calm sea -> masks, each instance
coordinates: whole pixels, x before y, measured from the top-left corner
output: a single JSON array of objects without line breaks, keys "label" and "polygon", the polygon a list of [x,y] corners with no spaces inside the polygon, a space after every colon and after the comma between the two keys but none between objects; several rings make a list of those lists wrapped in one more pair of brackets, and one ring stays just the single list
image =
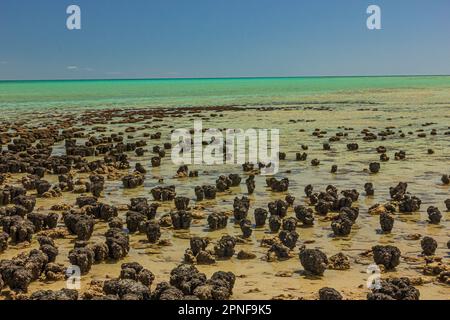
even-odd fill
[{"label": "calm sea", "polygon": [[290,104],[303,103],[315,98],[325,97],[330,94],[340,94],[360,92],[379,92],[383,90],[426,89],[450,90],[450,76],[419,76],[415,77],[332,77],[288,78],[251,78],[217,79],[179,79],[121,80],[38,81],[0,81],[0,108],[4,109],[37,108],[99,108],[122,107],[194,106],[252,105]]}]

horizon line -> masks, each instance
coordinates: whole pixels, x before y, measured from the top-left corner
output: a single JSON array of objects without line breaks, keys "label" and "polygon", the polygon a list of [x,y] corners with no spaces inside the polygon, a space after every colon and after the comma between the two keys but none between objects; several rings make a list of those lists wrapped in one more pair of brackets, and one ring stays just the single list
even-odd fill
[{"label": "horizon line", "polygon": [[204,77],[151,77],[121,78],[99,78],[77,79],[58,78],[52,79],[0,79],[0,82],[39,82],[68,81],[66,82],[75,81],[122,81],[145,80],[213,80],[256,79],[282,79],[319,78],[373,78],[406,77],[449,77],[450,74],[393,74],[391,75],[315,75],[293,76],[244,76]]}]

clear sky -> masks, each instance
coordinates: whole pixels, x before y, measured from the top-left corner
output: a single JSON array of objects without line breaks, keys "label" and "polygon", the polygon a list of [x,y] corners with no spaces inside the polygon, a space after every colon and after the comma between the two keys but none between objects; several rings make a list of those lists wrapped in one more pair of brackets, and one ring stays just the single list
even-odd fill
[{"label": "clear sky", "polygon": [[[0,79],[51,79],[205,77],[364,75],[431,74],[450,74],[450,0],[444,0],[185,0],[0,0]],[[66,7],[71,4],[80,5],[82,12],[82,30],[70,31],[66,29]],[[366,28],[366,10],[369,4],[380,5],[382,12],[382,30],[371,31]]]}]

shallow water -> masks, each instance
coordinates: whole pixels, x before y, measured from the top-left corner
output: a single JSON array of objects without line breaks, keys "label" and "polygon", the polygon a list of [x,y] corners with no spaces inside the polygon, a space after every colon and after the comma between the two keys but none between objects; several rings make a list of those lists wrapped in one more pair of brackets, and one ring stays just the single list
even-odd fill
[{"label": "shallow water", "polygon": [[[236,253],[241,249],[254,252],[257,256],[255,260],[242,261],[234,257],[229,260],[220,260],[214,265],[197,267],[209,276],[219,270],[234,272],[237,276],[233,299],[268,299],[280,295],[293,298],[316,298],[317,291],[324,286],[332,287],[341,292],[345,298],[353,299],[366,298],[367,267],[373,260],[359,255],[376,244],[392,244],[399,247],[403,255],[403,260],[394,272],[383,273],[382,277],[393,276],[424,277],[431,282],[418,287],[423,299],[449,299],[450,287],[423,276],[416,264],[405,258],[420,258],[420,240],[406,240],[405,236],[416,233],[433,237],[438,243],[436,255],[442,257],[445,264],[449,263],[449,251],[446,246],[450,233],[449,213],[445,209],[444,200],[450,198],[450,189],[439,181],[443,173],[450,173],[450,136],[443,133],[450,131],[450,86],[425,86],[418,88],[377,88],[348,91],[331,90],[311,96],[315,103],[300,104],[301,100],[277,106],[275,110],[264,110],[257,107],[231,111],[220,112],[223,116],[211,117],[216,111],[202,111],[203,127],[222,128],[280,128],[280,151],[287,153],[287,160],[281,162],[278,177],[288,177],[290,181],[289,193],[296,197],[295,205],[307,204],[303,189],[310,183],[317,192],[332,183],[340,190],[356,188],[361,194],[356,204],[360,209],[360,215],[349,236],[342,238],[333,237],[330,222],[317,217],[313,228],[298,227],[299,241],[292,259],[279,262],[268,262],[263,259],[268,249],[260,246],[259,240],[270,235],[267,227],[255,230],[247,243],[236,245]],[[219,195],[215,201],[200,202],[205,219],[194,220],[188,233],[167,228],[162,231],[162,239],[170,239],[172,246],[151,245],[146,242],[145,235],[131,234],[131,250],[127,258],[119,262],[94,265],[88,275],[82,277],[82,291],[91,280],[119,276],[121,262],[137,261],[153,272],[157,282],[168,280],[170,271],[181,262],[191,236],[207,236],[214,242],[224,234],[241,235],[240,228],[230,221],[226,229],[213,232],[208,232],[206,220],[208,214],[215,211],[231,212],[234,196],[247,195],[244,179],[241,186]],[[165,185],[176,185],[177,195],[191,197],[191,206],[195,205],[194,186],[213,183],[220,174],[244,173],[239,165],[211,166],[188,166],[192,170],[199,170],[199,178],[173,178],[178,167],[171,163],[169,154],[163,159],[161,168],[150,168],[150,158],[154,155],[149,151],[144,157],[136,157],[134,153],[129,153],[132,169],[135,162],[143,163],[148,170],[144,186],[133,190],[124,190],[120,181],[107,180],[101,202],[117,205],[129,204],[129,198],[141,196],[151,199],[150,189],[160,184],[157,179],[163,176]],[[394,228],[391,234],[379,234],[379,218],[368,214],[368,208],[376,203],[383,203],[389,200],[389,189],[401,181],[408,182],[408,191],[422,199],[421,211],[410,214],[396,214]],[[307,248],[319,248],[330,256],[342,251],[351,257],[351,269],[346,271],[327,270],[321,279],[304,276],[298,257],[298,246],[306,242]],[[172,118],[152,124],[161,127],[138,130],[129,141],[145,139],[143,133],[163,132],[161,140],[148,140],[148,150],[169,140],[171,128],[192,128],[195,117],[189,113],[181,118]],[[254,222],[253,211],[259,207],[267,208],[268,201],[285,198],[286,193],[274,193],[267,190],[264,177],[256,176],[256,192],[250,196],[251,202],[249,217]],[[367,128],[376,133],[387,127],[406,133],[406,138],[400,138],[398,133],[382,141],[363,142],[361,130]],[[38,199],[36,207],[45,212],[54,204],[74,204],[77,195],[65,192],[62,198]],[[382,164],[379,174],[371,174],[367,172],[369,162],[380,160],[375,148],[384,145],[391,160]],[[36,122],[45,123],[45,117],[38,119],[40,112],[10,112],[10,119],[26,120],[27,125]],[[56,240],[60,253],[56,261],[68,265],[67,255],[74,243],[73,238]],[[427,222],[426,208],[432,205],[438,207],[444,215],[440,225],[432,225]],[[33,282],[29,290],[64,288],[65,281],[52,283]],[[107,223],[97,222],[91,242],[103,242]],[[349,135],[338,142],[331,142],[331,151],[324,151],[321,145],[338,132],[345,132]],[[8,258],[37,245],[33,243],[31,247],[12,247],[0,255],[0,259]],[[304,162],[294,161],[301,144],[309,145],[308,160]],[[108,124],[106,134],[122,131],[129,126],[139,127],[138,123],[128,124]],[[367,198],[363,187],[366,182],[374,183],[375,195]],[[173,203],[164,203],[158,210],[158,217],[174,208]],[[322,139],[310,135],[317,127],[328,132]],[[394,161],[394,152],[406,150],[406,160]],[[360,147],[358,151],[347,151],[346,143],[357,142]],[[310,160],[316,158],[322,162],[319,167],[311,167]],[[427,138],[418,138],[416,131],[422,129],[427,133]],[[337,174],[330,173],[331,164],[338,164]],[[55,153],[63,152],[63,143],[54,147]],[[75,112],[67,107],[60,110],[61,114]],[[45,179],[55,183],[57,178],[46,175]],[[11,176],[8,182],[15,182],[21,176]],[[430,136],[430,129],[437,129],[438,135]],[[429,147],[436,152],[432,155],[426,154]],[[278,272],[289,272],[283,278]],[[127,211],[120,211],[120,216],[124,217]],[[295,215],[290,207],[288,216]],[[434,124],[424,127],[428,121]],[[353,129],[343,131],[342,127]]]}]

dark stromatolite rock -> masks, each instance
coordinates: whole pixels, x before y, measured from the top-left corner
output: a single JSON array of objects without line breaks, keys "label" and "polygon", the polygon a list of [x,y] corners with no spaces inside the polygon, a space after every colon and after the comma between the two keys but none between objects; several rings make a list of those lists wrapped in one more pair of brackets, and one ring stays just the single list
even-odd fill
[{"label": "dark stromatolite rock", "polygon": [[380,217],[380,223],[382,231],[386,233],[390,233],[391,232],[395,221],[393,215],[392,215],[388,212],[384,211],[386,212],[381,212]]},{"label": "dark stromatolite rock", "polygon": [[372,292],[368,293],[367,298],[369,300],[419,300],[420,296],[419,290],[412,286],[408,278],[390,278],[385,280],[381,280],[379,288],[372,289]]},{"label": "dark stromatolite rock", "polygon": [[390,195],[392,200],[400,201],[405,195],[407,190],[407,183],[401,182],[399,182],[396,187],[390,187],[389,189]]},{"label": "dark stromatolite rock", "polygon": [[131,203],[128,207],[130,211],[138,212],[145,215],[149,220],[154,219],[156,215],[158,207],[161,205],[157,203],[153,203],[149,204],[146,198],[131,198]]},{"label": "dark stromatolite rock", "polygon": [[150,290],[148,286],[146,286],[140,282],[130,279],[112,279],[104,282],[103,289],[104,293],[108,295],[117,295],[121,299],[126,300],[131,297],[134,300],[150,300],[151,296]]},{"label": "dark stromatolite rock", "polygon": [[299,235],[295,230],[282,230],[279,234],[279,236],[278,236],[281,242],[287,247],[292,250],[296,245]]},{"label": "dark stromatolite rock", "polygon": [[128,229],[130,233],[134,233],[138,231],[141,224],[147,220],[147,217],[143,214],[139,212],[129,211],[128,211],[126,215],[126,219],[127,229]]},{"label": "dark stromatolite rock", "polygon": [[319,200],[315,206],[315,211],[316,209],[317,214],[326,216],[331,209],[332,209],[333,205],[333,203],[329,201],[323,200]]},{"label": "dark stromatolite rock", "polygon": [[108,248],[108,253],[110,258],[114,260],[118,260],[124,258],[128,254],[129,250],[129,237],[122,229],[110,228],[105,234],[106,240],[106,244]]},{"label": "dark stromatolite rock", "polygon": [[82,208],[86,206],[96,206],[97,204],[97,198],[95,197],[85,196],[81,196],[76,198],[76,205],[80,208]]},{"label": "dark stromatolite rock", "polygon": [[161,158],[158,156],[153,157],[151,159],[151,163],[152,167],[160,167],[161,165]]},{"label": "dark stromatolite rock", "polygon": [[319,289],[319,300],[342,300],[343,298],[341,294],[336,290],[332,288],[326,287]]},{"label": "dark stromatolite rock", "polygon": [[214,247],[214,251],[216,256],[220,258],[229,258],[233,256],[235,252],[236,239],[234,237],[227,235],[225,235],[220,239]]},{"label": "dark stromatolite rock", "polygon": [[348,145],[347,143],[347,148],[349,151],[353,151],[358,150],[359,146],[357,143],[349,143]]},{"label": "dark stromatolite rock", "polygon": [[80,214],[74,211],[70,211],[63,214],[64,223],[71,234],[76,234],[79,240],[89,240],[92,234],[94,227],[95,222],[92,217],[84,214]]},{"label": "dark stromatolite rock", "polygon": [[12,199],[12,203],[13,203],[16,205],[24,207],[27,211],[27,213],[29,213],[33,212],[34,209],[36,204],[36,198],[32,196],[20,195]]},{"label": "dark stromatolite rock", "polygon": [[304,153],[296,153],[296,161],[306,161],[307,159],[307,155],[308,157],[307,153],[303,152]]},{"label": "dark stromatolite rock", "polygon": [[240,227],[243,234],[243,238],[248,238],[251,236],[252,232],[252,225],[251,221],[247,219],[244,219],[240,221]]},{"label": "dark stromatolite rock", "polygon": [[386,153],[382,153],[381,155],[380,153],[380,161],[385,162],[389,161],[390,160],[390,156],[389,158]]},{"label": "dark stromatolite rock", "polygon": [[312,226],[314,223],[314,219],[313,210],[304,206],[300,205],[295,207],[294,206],[294,210],[296,217],[303,225],[308,226]]},{"label": "dark stromatolite rock", "polygon": [[218,192],[223,192],[227,190],[231,187],[232,183],[232,181],[229,177],[222,175],[216,180],[216,187]]},{"label": "dark stromatolite rock", "polygon": [[108,226],[111,228],[122,229],[124,224],[123,220],[119,217],[113,217],[115,218],[111,218],[108,222]]},{"label": "dark stromatolite rock", "polygon": [[171,301],[182,300],[184,299],[184,295],[182,291],[166,282],[163,282],[158,284],[152,294],[152,300],[169,300]]},{"label": "dark stromatolite rock", "polygon": [[401,251],[397,247],[389,245],[385,246],[379,245],[372,247],[373,255],[374,260],[377,265],[382,265],[389,270],[394,268],[399,265],[401,256]]},{"label": "dark stromatolite rock", "polygon": [[450,211],[450,199],[446,199],[445,202],[445,206],[446,204],[447,211]]},{"label": "dark stromatolite rock", "polygon": [[443,183],[445,185],[446,185],[450,184],[450,179],[449,175],[445,174],[441,177],[442,184]]},{"label": "dark stromatolite rock", "polygon": [[418,211],[420,209],[421,201],[420,199],[414,196],[408,195],[404,195],[402,199],[398,202],[399,207],[399,211],[403,213],[409,213]]},{"label": "dark stromatolite rock", "polygon": [[52,186],[48,181],[42,180],[36,182],[36,189],[38,196],[42,196],[51,189]]},{"label": "dark stromatolite rock", "polygon": [[265,225],[268,215],[268,211],[262,208],[256,208],[254,212],[255,222],[255,226],[258,227],[262,227]]},{"label": "dark stromatolite rock", "polygon": [[39,290],[32,293],[30,297],[30,300],[51,301],[71,301],[78,300],[78,291],[74,289],[68,289],[64,288],[57,291],[49,290]]},{"label": "dark stromatolite rock", "polygon": [[0,232],[0,253],[5,252],[8,247],[8,243],[9,235],[5,232]]},{"label": "dark stromatolite rock", "polygon": [[196,200],[199,201],[203,201],[205,197],[204,191],[202,187],[198,186],[196,186],[194,190],[196,196]]},{"label": "dark stromatolite rock", "polygon": [[27,254],[23,253],[11,260],[0,260],[0,276],[3,280],[5,285],[9,286],[10,289],[19,292],[27,292],[28,287],[31,282],[38,279],[43,271],[48,262],[48,257],[42,251],[34,249]]},{"label": "dark stromatolite rock", "polygon": [[374,188],[372,183],[365,183],[364,187],[366,195],[367,196],[373,196],[374,194]]},{"label": "dark stromatolite rock", "polygon": [[338,270],[346,270],[350,269],[350,258],[341,252],[339,252],[329,258],[329,269]]},{"label": "dark stromatolite rock", "polygon": [[228,220],[228,216],[226,214],[222,213],[213,213],[208,216],[207,220],[209,228],[212,231],[225,228],[227,224]]},{"label": "dark stromatolite rock", "polygon": [[141,157],[145,154],[146,150],[142,148],[136,148],[135,151],[137,157]]},{"label": "dark stromatolite rock", "polygon": [[108,259],[109,255],[109,250],[107,245],[105,244],[107,243],[97,243],[90,246],[90,247],[94,253],[94,261],[95,263],[99,263],[104,261]]},{"label": "dark stromatolite rock", "polygon": [[250,172],[254,170],[254,164],[252,163],[247,162],[243,164],[242,165],[243,171],[246,172]]},{"label": "dark stromatolite rock", "polygon": [[253,194],[253,193],[255,189],[255,179],[254,181],[255,176],[254,175],[250,175],[246,180],[246,183],[248,194]]},{"label": "dark stromatolite rock", "polygon": [[273,177],[271,178],[267,178],[266,181],[267,186],[271,188],[272,191],[277,192],[284,192],[288,191],[289,185],[289,179],[287,178],[282,178],[281,180],[277,180],[277,179]]},{"label": "dark stromatolite rock", "polygon": [[128,175],[122,178],[122,180],[124,188],[129,189],[137,188],[138,187],[144,184],[144,176],[140,174],[130,174],[132,175]]},{"label": "dark stromatolite rock", "polygon": [[95,206],[89,207],[86,211],[88,214],[92,215],[95,219],[99,219],[104,221],[108,221],[113,218],[118,216],[118,210],[116,207],[106,204],[101,203],[97,203]]},{"label": "dark stromatolite rock", "polygon": [[290,206],[294,206],[293,205],[295,201],[295,197],[293,195],[289,194],[287,194],[285,198],[285,202]]},{"label": "dark stromatolite rock", "polygon": [[139,282],[148,287],[152,284],[155,279],[154,274],[150,270],[146,269],[140,264],[136,262],[131,262],[127,263],[123,263],[121,266],[121,272],[119,278],[122,279],[130,279]]},{"label": "dark stromatolite rock", "polygon": [[438,246],[437,241],[430,237],[426,236],[421,241],[421,247],[424,255],[430,256],[435,254],[435,252]]},{"label": "dark stromatolite rock", "polygon": [[39,250],[40,250],[45,254],[46,254],[48,258],[48,262],[52,263],[55,262],[56,258],[59,253],[59,252],[53,242],[52,244],[46,243],[41,243],[40,241],[40,246]]},{"label": "dark stromatolite rock", "polygon": [[236,277],[233,273],[229,272],[218,271],[214,273],[211,279],[207,280],[205,284],[197,286],[194,290],[193,293],[198,299],[203,300],[227,300],[231,297]]},{"label": "dark stromatolite rock", "polygon": [[157,222],[153,220],[145,223],[145,231],[147,238],[150,243],[156,243],[159,239],[161,237],[160,224]]},{"label": "dark stromatolite rock", "polygon": [[430,223],[435,224],[439,224],[441,220],[442,216],[441,212],[440,211],[437,207],[431,206],[427,209],[427,211]]},{"label": "dark stromatolite rock", "polygon": [[216,196],[217,190],[215,186],[209,185],[205,185],[203,186],[202,186],[205,198],[205,199],[210,200],[212,200],[216,198]]},{"label": "dark stromatolite rock", "polygon": [[7,233],[13,243],[20,243],[26,241],[30,242],[32,238],[33,233],[35,232],[35,228],[32,222],[19,216],[8,216],[2,218],[1,221],[3,227],[3,231]]},{"label": "dark stromatolite rock", "polygon": [[105,179],[103,176],[99,175],[91,175],[90,174],[89,179],[91,183],[91,191],[95,198],[96,197],[100,197],[101,193],[104,189]]},{"label": "dark stromatolite rock", "polygon": [[192,219],[192,214],[188,211],[184,210],[180,210],[178,211],[174,211],[170,213],[170,214],[172,221],[172,225],[174,229],[189,229]]},{"label": "dark stromatolite rock", "polygon": [[406,156],[406,152],[401,150],[397,152],[395,152],[394,157],[395,155],[395,160],[405,160]]},{"label": "dark stromatolite rock", "polygon": [[271,231],[271,232],[275,233],[278,232],[281,227],[282,223],[282,219],[280,216],[276,215],[271,215],[269,219],[269,227]]},{"label": "dark stromatolite rock", "polygon": [[323,274],[326,269],[328,265],[328,260],[326,255],[321,251],[317,249],[307,249],[303,247],[300,250],[299,256],[301,264],[306,271],[319,276],[323,275]]},{"label": "dark stromatolite rock", "polygon": [[174,200],[175,205],[177,210],[187,210],[189,205],[190,199],[186,197],[177,196]]},{"label": "dark stromatolite rock", "polygon": [[75,248],[69,252],[69,257],[68,257],[71,264],[79,267],[82,274],[87,274],[90,270],[92,265],[95,261],[95,255],[94,251],[90,248],[86,246],[87,247]]},{"label": "dark stromatolite rock", "polygon": [[201,251],[205,250],[209,243],[209,239],[205,238],[197,237],[192,237],[190,240],[190,247],[194,255],[198,255],[200,252]]},{"label": "dark stromatolite rock", "polygon": [[228,178],[230,179],[231,183],[231,187],[235,187],[239,186],[242,180],[242,179],[239,174],[229,174]]},{"label": "dark stromatolite rock", "polygon": [[144,166],[140,163],[136,163],[135,166],[135,171],[141,174],[145,174],[144,175],[148,172],[147,171]]},{"label": "dark stromatolite rock", "polygon": [[279,260],[285,260],[290,258],[290,249],[286,246],[283,244],[279,242],[274,242],[271,246],[268,251],[267,255],[267,259],[270,263],[271,262],[278,259]]},{"label": "dark stromatolite rock", "polygon": [[359,192],[355,189],[351,189],[353,190],[342,190],[341,193],[345,196],[343,197],[349,198],[354,202],[358,201],[359,196]]},{"label": "dark stromatolite rock", "polygon": [[184,295],[192,295],[195,289],[200,286],[206,283],[207,278],[205,274],[199,272],[195,266],[187,264],[182,264],[177,267],[171,271],[170,278],[170,284],[175,287],[182,291]]},{"label": "dark stromatolite rock", "polygon": [[286,216],[288,208],[288,204],[285,201],[281,200],[277,200],[273,202],[268,203],[268,208],[271,215],[275,215],[280,217],[282,218]]},{"label": "dark stromatolite rock", "polygon": [[369,169],[371,173],[378,173],[380,169],[380,163],[376,162],[373,162],[369,164]]},{"label": "dark stromatolite rock", "polygon": [[37,182],[41,181],[40,180],[40,178],[38,176],[34,175],[27,175],[21,179],[22,186],[27,190],[32,190],[36,189]]},{"label": "dark stromatolite rock", "polygon": [[295,231],[297,224],[297,219],[293,217],[288,217],[290,218],[284,218],[282,221],[282,229],[288,231]]},{"label": "dark stromatolite rock", "polygon": [[233,205],[233,211],[234,217],[236,222],[239,222],[241,220],[246,219],[250,205],[250,199],[245,196],[241,198],[235,197]]},{"label": "dark stromatolite rock", "polygon": [[173,185],[169,186],[162,186],[156,187],[151,190],[151,193],[155,201],[172,201],[175,199],[176,195],[175,187],[176,186]]},{"label": "dark stromatolite rock", "polygon": [[332,221],[331,226],[333,233],[337,236],[346,236],[350,234],[353,223],[353,221],[349,219],[345,216],[340,215]]},{"label": "dark stromatolite rock", "polygon": [[330,172],[332,173],[336,173],[338,169],[338,166],[336,165],[332,165]]}]

